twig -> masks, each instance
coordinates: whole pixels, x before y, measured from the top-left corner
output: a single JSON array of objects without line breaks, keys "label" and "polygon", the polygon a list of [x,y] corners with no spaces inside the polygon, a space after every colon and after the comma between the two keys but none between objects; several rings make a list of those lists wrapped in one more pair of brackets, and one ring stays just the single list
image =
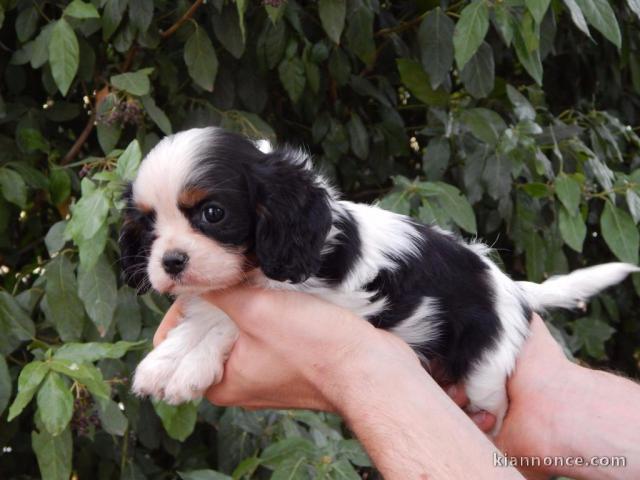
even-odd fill
[{"label": "twig", "polygon": [[126,57],[120,68],[121,72],[126,72],[130,69],[138,50],[137,45],[132,45],[128,52]]},{"label": "twig", "polygon": [[166,38],[170,36],[176,32],[183,24],[191,18],[199,7],[203,4],[204,0],[196,0],[191,6],[178,21],[177,21],[170,27],[166,30],[160,32],[161,37]]},{"label": "twig", "polygon": [[94,127],[95,119],[95,112],[92,112],[89,118],[85,127],[71,148],[67,153],[60,163],[60,165],[66,165],[75,159],[80,152],[84,144],[88,138]]}]

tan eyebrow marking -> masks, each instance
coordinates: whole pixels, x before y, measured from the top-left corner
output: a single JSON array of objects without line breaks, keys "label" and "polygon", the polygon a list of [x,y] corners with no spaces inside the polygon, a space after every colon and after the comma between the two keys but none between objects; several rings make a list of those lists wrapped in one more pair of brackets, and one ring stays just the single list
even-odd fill
[{"label": "tan eyebrow marking", "polygon": [[197,188],[189,188],[184,190],[183,190],[178,198],[178,204],[180,208],[186,209],[190,208],[194,206],[200,202],[208,196],[208,192],[206,190]]}]

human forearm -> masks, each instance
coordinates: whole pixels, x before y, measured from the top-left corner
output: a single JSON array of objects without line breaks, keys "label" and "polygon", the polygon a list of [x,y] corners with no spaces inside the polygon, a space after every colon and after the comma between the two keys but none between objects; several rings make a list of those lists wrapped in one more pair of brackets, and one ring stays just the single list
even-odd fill
[{"label": "human forearm", "polygon": [[372,458],[373,462],[387,480],[402,479],[467,479],[472,471],[474,478],[522,478],[514,468],[495,467],[493,463],[496,449],[417,363],[382,361],[378,358],[369,360],[365,357],[353,359],[352,367],[325,386],[325,394],[336,406]]},{"label": "human forearm", "polygon": [[[556,438],[558,442],[555,455],[574,458],[578,457],[592,464],[588,466],[568,466],[553,469],[554,473],[580,478],[592,479],[610,479],[640,478],[640,411],[637,407],[640,403],[640,388],[630,380],[605,372],[574,366],[570,371],[563,392],[562,401],[552,417],[553,431],[557,432]],[[625,462],[622,466],[594,466],[593,461],[607,456],[614,462]],[[615,459],[624,456],[624,460]]]}]

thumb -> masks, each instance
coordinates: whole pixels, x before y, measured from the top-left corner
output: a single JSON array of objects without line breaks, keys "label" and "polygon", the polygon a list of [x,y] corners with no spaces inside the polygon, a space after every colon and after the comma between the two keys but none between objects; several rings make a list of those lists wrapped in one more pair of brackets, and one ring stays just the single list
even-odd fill
[{"label": "thumb", "polygon": [[263,316],[273,305],[274,297],[278,292],[245,285],[240,285],[221,290],[211,291],[202,295],[202,298],[216,306],[229,316],[238,326],[249,326]]}]

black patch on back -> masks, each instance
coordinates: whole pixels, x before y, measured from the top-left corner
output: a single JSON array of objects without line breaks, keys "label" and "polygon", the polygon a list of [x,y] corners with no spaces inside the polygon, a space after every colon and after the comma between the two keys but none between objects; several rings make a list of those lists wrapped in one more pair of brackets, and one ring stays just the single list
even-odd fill
[{"label": "black patch on back", "polygon": [[361,256],[361,240],[357,225],[351,213],[345,210],[339,217],[335,219],[333,225],[340,231],[333,240],[333,249],[322,257],[322,264],[317,276],[331,285],[337,285],[343,282]]},{"label": "black patch on back", "polygon": [[464,377],[483,352],[494,344],[501,329],[500,321],[495,311],[493,290],[489,280],[489,268],[476,253],[452,238],[424,225],[413,224],[421,235],[418,245],[420,254],[418,258],[393,258],[399,265],[394,271],[382,270],[374,280],[366,286],[366,290],[377,292],[373,299],[386,298],[388,307],[383,312],[369,319],[371,323],[380,328],[389,329],[409,317],[426,297],[432,297],[437,300],[440,313],[437,317],[439,337],[421,346],[413,347],[428,359],[436,358],[441,360],[451,381],[456,381]]}]

